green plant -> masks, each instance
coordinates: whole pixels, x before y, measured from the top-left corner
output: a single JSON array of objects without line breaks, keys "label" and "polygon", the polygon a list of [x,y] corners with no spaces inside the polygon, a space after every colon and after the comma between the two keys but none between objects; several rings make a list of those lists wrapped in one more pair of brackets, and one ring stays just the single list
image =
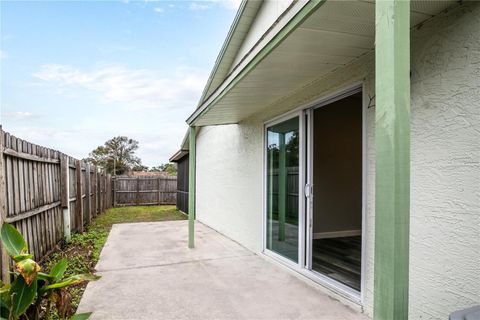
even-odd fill
[{"label": "green plant", "polygon": [[[31,320],[49,317],[52,304],[57,308],[57,313],[61,319],[66,319],[71,312],[70,304],[71,300],[71,296],[65,288],[69,286],[89,281],[97,280],[100,277],[90,274],[78,274],[64,277],[68,264],[67,260],[63,259],[53,266],[49,274],[41,272],[41,268],[37,262],[33,260],[33,255],[28,252],[27,244],[22,236],[15,227],[9,224],[3,224],[1,230],[1,240],[4,247],[15,263],[12,274],[14,279],[11,285],[0,282],[0,296],[1,300],[0,309],[0,315],[1,319],[15,320],[18,319],[27,319]],[[68,319],[77,320],[88,319],[90,313],[76,314]],[[42,312],[42,305],[46,305],[46,310]]]}]

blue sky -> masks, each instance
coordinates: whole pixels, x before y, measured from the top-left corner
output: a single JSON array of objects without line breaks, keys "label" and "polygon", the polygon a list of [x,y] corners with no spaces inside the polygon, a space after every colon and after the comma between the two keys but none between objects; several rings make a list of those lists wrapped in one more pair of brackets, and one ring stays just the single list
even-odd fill
[{"label": "blue sky", "polygon": [[187,127],[184,121],[195,107],[234,17],[239,1],[149,1],[0,1],[1,44],[0,49],[0,94],[1,122],[5,130],[16,136],[38,144],[56,149],[78,158],[86,157],[90,151],[108,139],[118,135],[126,135],[141,142],[138,153],[145,165],[152,166],[167,162],[169,158],[178,148]]}]

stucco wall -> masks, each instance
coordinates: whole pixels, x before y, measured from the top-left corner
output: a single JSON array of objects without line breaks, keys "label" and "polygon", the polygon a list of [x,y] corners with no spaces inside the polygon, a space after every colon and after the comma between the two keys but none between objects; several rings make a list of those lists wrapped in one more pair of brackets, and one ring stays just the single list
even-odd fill
[{"label": "stucco wall", "polygon": [[[412,103],[411,182],[410,319],[445,319],[451,311],[480,303],[480,59],[480,3],[472,3],[442,15],[424,24],[422,28],[412,32]],[[365,105],[374,92],[374,56],[370,54],[333,74],[314,82],[300,91],[281,100],[238,125],[202,128],[198,137],[197,184],[197,218],[256,252],[260,252],[262,247],[263,121],[359,81],[364,83]],[[366,136],[366,189],[365,238],[366,242],[363,302],[365,312],[371,315],[373,308],[374,190],[375,175],[374,150],[374,107],[365,108]]]},{"label": "stucco wall", "polygon": [[457,10],[442,19],[436,19],[413,34],[412,74],[411,217],[410,313],[413,319],[445,319],[450,311],[480,303],[480,2],[475,5]]},{"label": "stucco wall", "polygon": [[260,124],[251,123],[249,124],[209,127],[205,127],[200,130],[197,139],[197,194],[196,209],[197,219],[230,237],[256,253],[262,250],[262,209],[261,211],[263,182],[262,173],[262,128]]}]

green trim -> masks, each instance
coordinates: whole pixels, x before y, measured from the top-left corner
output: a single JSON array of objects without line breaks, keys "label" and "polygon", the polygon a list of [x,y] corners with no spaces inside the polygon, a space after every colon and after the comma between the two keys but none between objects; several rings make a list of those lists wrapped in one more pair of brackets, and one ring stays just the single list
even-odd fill
[{"label": "green trim", "polygon": [[212,83],[215,78],[219,68],[221,64],[224,60],[224,57],[228,47],[229,47],[233,37],[238,27],[242,16],[244,12],[248,1],[246,0],[242,0],[226,39],[215,62],[214,67],[207,81],[207,83],[202,93],[199,103],[203,103],[210,89]]},{"label": "green trim", "polygon": [[286,39],[291,32],[292,32],[325,2],[327,0],[312,0],[306,4],[300,10],[270,41],[267,45],[260,50],[260,51],[222,91],[208,106],[203,107],[199,114],[194,114],[200,109],[198,109],[187,119],[187,123],[191,125],[193,124],[213,106],[221,99],[258,65],[266,57],[279,45]]},{"label": "green trim", "polygon": [[382,320],[386,319],[399,320],[408,319],[409,273],[410,178],[410,29],[410,0],[383,0],[376,2],[376,98],[375,140],[376,145],[375,228],[374,306],[374,319]]},{"label": "green trim", "polygon": [[196,127],[190,127],[189,138],[189,197],[188,230],[188,248],[194,248],[194,234],[195,212],[195,196],[196,192],[195,187],[195,182],[196,154]]}]

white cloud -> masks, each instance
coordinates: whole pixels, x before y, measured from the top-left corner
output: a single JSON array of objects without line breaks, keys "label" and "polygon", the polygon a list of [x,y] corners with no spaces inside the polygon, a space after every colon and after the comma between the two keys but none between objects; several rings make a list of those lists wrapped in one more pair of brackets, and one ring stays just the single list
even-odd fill
[{"label": "white cloud", "polygon": [[23,120],[30,119],[38,117],[38,115],[33,114],[33,113],[25,111],[18,111],[14,112],[8,112],[2,113],[2,118],[18,120]]},{"label": "white cloud", "polygon": [[237,10],[241,2],[241,0],[201,0],[199,1],[194,1],[190,2],[190,4],[188,8],[191,10],[205,10],[210,8],[215,5],[221,6],[227,9],[232,10]]},{"label": "white cloud", "polygon": [[139,141],[139,148],[136,153],[141,159],[143,164],[151,167],[168,162],[169,157],[178,150],[181,140],[185,133],[186,126],[172,123],[163,123],[159,125],[165,129],[160,132],[142,132],[135,128],[131,128],[127,125],[123,126],[124,129],[119,131],[119,128],[111,127],[104,128],[97,126],[96,128],[79,126],[74,126],[70,129],[40,126],[31,126],[27,124],[22,126],[16,126],[10,122],[9,127],[4,127],[4,130],[11,133],[20,138],[35,144],[57,150],[79,159],[87,157],[89,153],[99,145],[103,145],[105,141],[115,136],[124,135]]},{"label": "white cloud", "polygon": [[240,0],[230,0],[226,1],[223,2],[225,2],[224,5],[225,7],[231,10],[238,10],[239,7],[242,1]]},{"label": "white cloud", "polygon": [[32,75],[50,84],[61,93],[61,88],[79,89],[85,89],[99,94],[101,101],[105,103],[120,102],[126,103],[135,108],[147,107],[164,108],[171,108],[180,107],[193,109],[206,81],[208,74],[205,70],[184,67],[180,67],[169,73],[154,70],[142,69],[129,69],[123,66],[115,65],[101,65],[89,70],[82,70],[73,66],[54,64],[48,64],[42,66],[40,71]]},{"label": "white cloud", "polygon": [[[133,69],[118,65],[100,65],[87,69],[80,68],[69,65],[49,64],[43,66],[34,75],[37,80],[36,84],[46,91],[64,97],[77,96],[97,99],[89,107],[91,111],[99,107],[97,102],[108,103],[114,107],[99,112],[114,111],[108,121],[94,117],[81,117],[72,125],[60,124],[53,126],[43,126],[34,127],[32,121],[9,121],[9,125],[16,135],[38,144],[58,149],[77,158],[84,157],[97,146],[103,144],[106,140],[118,135],[126,135],[141,142],[138,154],[146,165],[151,166],[166,162],[171,155],[177,150],[187,127],[185,120],[195,107],[208,75],[205,70],[184,67],[180,67],[168,72],[144,69]],[[59,117],[63,117],[69,111],[61,109]],[[44,117],[40,120],[51,121]]]},{"label": "white cloud", "polygon": [[0,51],[0,59],[6,59],[8,56],[6,52],[1,50]]},{"label": "white cloud", "polygon": [[104,137],[96,132],[88,131],[81,132],[74,129],[67,130],[63,128],[48,127],[42,126],[31,126],[27,125],[23,126],[15,126],[10,123],[9,127],[3,128],[8,132],[20,138],[32,143],[45,147],[60,151],[76,158],[81,159],[88,156],[88,153],[98,145],[102,144]]},{"label": "white cloud", "polygon": [[218,4],[228,9],[232,10],[236,10],[238,9],[241,2],[241,0],[205,0],[205,2],[209,2],[213,3]]},{"label": "white cloud", "polygon": [[160,7],[157,7],[153,9],[155,11],[153,12],[159,13],[163,13],[164,11],[164,9]]},{"label": "white cloud", "polygon": [[210,5],[206,4],[202,2],[192,2],[191,4],[190,2],[189,9],[192,10],[196,11],[199,10],[205,10],[210,8]]}]

